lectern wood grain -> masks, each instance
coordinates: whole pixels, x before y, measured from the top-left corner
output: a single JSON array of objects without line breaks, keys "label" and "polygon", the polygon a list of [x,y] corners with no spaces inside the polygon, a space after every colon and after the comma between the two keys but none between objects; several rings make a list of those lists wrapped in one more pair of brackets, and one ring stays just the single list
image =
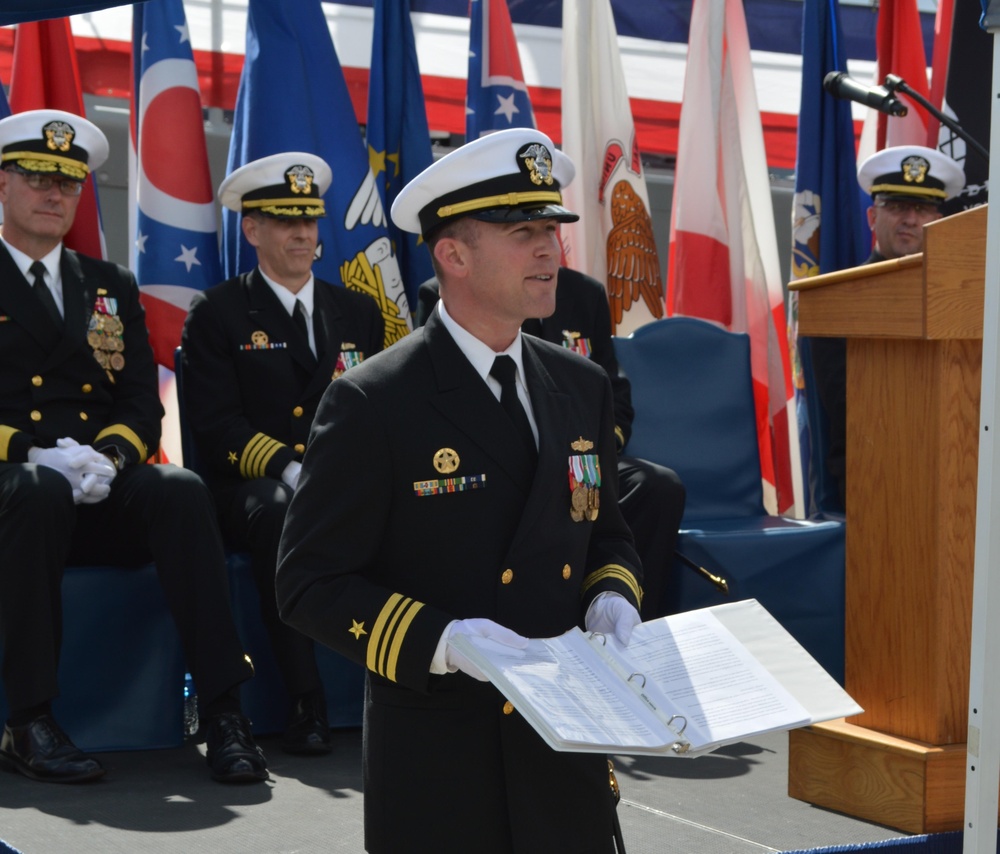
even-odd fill
[{"label": "lectern wood grain", "polygon": [[822,276],[791,285],[799,294],[799,335],[847,337],[847,473],[845,687],[866,712],[839,725],[817,725],[792,734],[789,791],[793,796],[911,832],[930,832],[960,828],[963,818],[978,455],[986,212],[985,206],[925,226],[925,253]]}]

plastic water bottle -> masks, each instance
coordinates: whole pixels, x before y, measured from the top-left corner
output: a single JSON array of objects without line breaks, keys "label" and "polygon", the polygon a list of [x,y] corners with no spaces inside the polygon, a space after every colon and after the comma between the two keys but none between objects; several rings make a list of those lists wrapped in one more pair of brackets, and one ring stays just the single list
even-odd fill
[{"label": "plastic water bottle", "polygon": [[186,673],[185,676],[183,693],[184,697],[183,712],[183,717],[184,735],[187,737],[193,736],[197,731],[199,726],[199,721],[197,703],[197,696],[193,679],[190,673]]}]

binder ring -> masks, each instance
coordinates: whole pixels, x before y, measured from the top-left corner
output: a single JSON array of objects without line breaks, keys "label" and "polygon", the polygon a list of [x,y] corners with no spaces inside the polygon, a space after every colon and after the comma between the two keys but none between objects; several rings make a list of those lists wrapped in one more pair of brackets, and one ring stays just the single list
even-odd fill
[{"label": "binder ring", "polygon": [[596,638],[600,640],[602,645],[606,645],[606,641],[607,639],[605,634],[601,632],[591,632],[589,636],[591,638]]},{"label": "binder ring", "polygon": [[[627,681],[631,682],[633,678],[638,677],[642,678],[641,687],[645,688],[646,684],[646,678],[644,674],[635,672],[628,677]],[[680,731],[683,732],[683,729]]]},{"label": "binder ring", "polygon": [[670,717],[667,723],[668,726],[672,726],[675,720],[683,721],[679,729],[675,730],[678,735],[682,735],[686,729],[687,721],[683,715],[679,715],[675,714]]}]

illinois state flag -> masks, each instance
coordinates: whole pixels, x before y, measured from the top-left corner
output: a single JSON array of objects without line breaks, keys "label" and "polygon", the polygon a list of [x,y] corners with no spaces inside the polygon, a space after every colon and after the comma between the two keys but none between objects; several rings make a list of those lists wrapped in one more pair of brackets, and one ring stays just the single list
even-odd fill
[{"label": "illinois state flag", "polygon": [[762,129],[752,73],[746,22],[740,0],[694,0],[681,111],[668,269],[667,312],[712,320],[731,330],[749,333],[758,436],[766,508],[771,512],[802,514],[801,477],[794,474],[799,468],[795,415],[782,285]]},{"label": "illinois state flag", "polygon": [[[369,163],[380,193],[383,210],[389,210],[402,187],[433,162],[426,112],[408,0],[375,0],[372,53],[370,69],[366,127]],[[419,285],[433,275],[430,254],[421,236],[398,229],[390,219],[385,223],[398,261],[408,305],[415,306]]]},{"label": "illinois state flag", "polygon": [[[254,160],[280,152],[305,151],[322,157],[332,168],[333,180],[324,197],[327,216],[318,220],[320,241],[312,271],[318,279],[366,293],[377,301],[384,317],[387,346],[407,334],[410,328],[409,309],[395,252],[387,231],[387,217],[332,40],[320,0],[249,0],[245,59],[238,90],[228,162],[228,172]],[[242,234],[239,213],[224,209],[222,219],[223,274],[229,278],[256,266],[256,254]]]},{"label": "illinois state flag", "polygon": [[[68,17],[18,24],[15,33],[9,102],[10,110],[15,113],[38,109],[59,109],[82,117],[86,116],[74,42]],[[93,177],[84,186],[73,225],[64,238],[65,246],[95,258],[106,258],[106,250],[101,223],[96,183]]]},{"label": "illinois state flag", "polygon": [[519,57],[517,45],[506,0],[470,0],[470,42],[467,85],[466,118],[466,140],[472,140],[491,132],[512,127],[536,128],[535,120]]},{"label": "illinois state flag", "polygon": [[133,66],[134,80],[131,115],[132,169],[132,232],[135,241],[131,263],[142,293],[151,342],[158,364],[173,369],[173,350],[179,345],[182,328],[193,294],[221,281],[214,193],[208,162],[198,78],[181,0],[159,0],[155,3],[136,4],[133,9]]},{"label": "illinois state flag", "polygon": [[576,165],[576,179],[563,193],[566,206],[582,217],[578,223],[561,231],[566,266],[585,272],[606,285],[611,310],[613,334],[624,335],[664,314],[663,290],[646,186],[618,46],[610,0],[595,0],[585,3],[563,0],[562,103],[562,149]]}]

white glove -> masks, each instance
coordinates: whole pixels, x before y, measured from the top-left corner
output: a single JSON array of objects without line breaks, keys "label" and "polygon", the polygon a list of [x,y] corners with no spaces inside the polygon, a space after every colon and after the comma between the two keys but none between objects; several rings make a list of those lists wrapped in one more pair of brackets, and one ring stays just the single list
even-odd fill
[{"label": "white glove", "polygon": [[293,460],[287,464],[281,475],[281,480],[294,491],[297,487],[298,481],[300,476],[302,465],[300,462]]},{"label": "white glove", "polygon": [[628,644],[634,627],[642,622],[637,610],[621,594],[609,591],[598,595],[593,601],[588,609],[585,621],[586,631],[604,634],[614,634],[615,638],[624,646]]},{"label": "white glove", "polygon": [[110,485],[114,475],[87,473],[81,478],[80,495],[74,489],[74,499],[75,503],[91,504],[98,503],[106,498],[110,492]]},{"label": "white glove", "polygon": [[94,504],[104,500],[110,494],[110,486],[118,471],[113,462],[104,454],[94,449],[90,446],[80,446],[78,442],[70,437],[65,437],[57,440],[57,447],[79,451],[87,451],[91,454],[88,463],[84,466],[85,472],[81,478],[79,494],[74,489],[74,499],[75,503]]},{"label": "white glove", "polygon": [[33,448],[29,450],[28,457],[30,462],[52,468],[61,473],[72,486],[74,503],[93,503],[106,497],[116,470],[107,458],[89,446],[81,446],[71,438],[58,439],[57,448]]},{"label": "white glove", "polygon": [[[528,639],[493,621],[485,618],[474,618],[452,622],[445,631],[446,642],[458,635],[479,636],[516,649],[524,649],[528,643]],[[455,672],[459,670],[480,681],[489,681],[480,669],[449,643],[446,644],[445,658],[448,672]]]}]

